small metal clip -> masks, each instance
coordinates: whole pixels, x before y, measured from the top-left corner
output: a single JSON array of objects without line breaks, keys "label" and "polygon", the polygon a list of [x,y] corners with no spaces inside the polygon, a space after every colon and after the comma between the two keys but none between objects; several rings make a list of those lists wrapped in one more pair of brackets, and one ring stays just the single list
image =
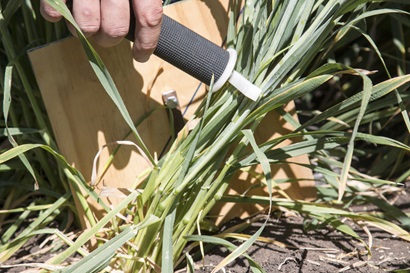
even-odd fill
[{"label": "small metal clip", "polygon": [[179,102],[176,91],[174,90],[170,90],[163,93],[162,96],[163,101],[164,105],[171,109],[172,117],[174,125],[174,135],[176,136],[178,133],[185,125]]}]

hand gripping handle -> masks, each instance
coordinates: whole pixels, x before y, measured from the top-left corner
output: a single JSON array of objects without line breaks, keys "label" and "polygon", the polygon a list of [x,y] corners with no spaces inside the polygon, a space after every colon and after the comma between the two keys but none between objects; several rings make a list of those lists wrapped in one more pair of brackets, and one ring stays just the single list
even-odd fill
[{"label": "hand gripping handle", "polygon": [[[214,75],[214,91],[220,89],[232,73],[236,60],[236,52],[233,50],[225,50],[196,33],[167,16],[163,14],[162,21],[162,25],[159,39],[157,47],[154,52],[155,55],[166,61],[192,76],[205,84],[210,85]],[[131,11],[130,29],[126,38],[131,41],[134,41],[135,23],[135,16]]]}]

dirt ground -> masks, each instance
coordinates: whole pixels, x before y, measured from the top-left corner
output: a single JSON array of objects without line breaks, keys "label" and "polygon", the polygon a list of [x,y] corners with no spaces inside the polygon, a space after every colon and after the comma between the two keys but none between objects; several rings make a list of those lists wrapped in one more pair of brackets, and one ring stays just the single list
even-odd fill
[{"label": "dirt ground", "polygon": [[[294,214],[288,214],[277,217],[273,214],[261,236],[275,240],[277,243],[269,243],[257,242],[248,250],[248,254],[269,273],[280,272],[291,273],[295,272],[299,273],[356,272],[410,272],[410,243],[381,230],[373,228],[369,228],[372,238],[371,256],[368,255],[363,243],[337,231],[331,231],[327,228],[305,231],[302,217]],[[20,250],[16,256],[0,266],[0,272],[33,272],[32,268],[25,266],[6,268],[6,264],[11,265],[44,262],[60,251],[63,244],[59,245],[55,243],[45,242],[46,236],[41,236],[32,239]],[[211,272],[214,267],[225,257],[229,255],[229,251],[222,247],[216,247],[206,254],[204,259],[198,258],[196,264],[196,272],[203,273]],[[238,258],[219,272],[230,272],[239,273],[252,272],[246,259]],[[401,196],[395,204],[405,212],[410,212],[410,184],[405,195]],[[241,233],[253,235],[263,222],[258,221],[247,228]],[[351,225],[358,234],[368,243],[369,238],[362,228]],[[226,225],[231,226],[238,222],[232,221]],[[187,272],[183,269],[176,272],[182,273]],[[368,211],[375,208],[367,207]],[[232,242],[239,245],[238,241]],[[351,224],[347,220],[345,224]]]},{"label": "dirt ground", "polygon": [[[400,269],[408,269],[404,272],[410,272],[410,243],[400,239],[380,230],[370,229],[373,239],[372,254],[370,258],[363,244],[348,237],[340,232],[323,230],[318,230],[307,232],[303,232],[303,219],[299,217],[287,217],[280,220],[271,219],[261,236],[270,238],[292,247],[282,247],[276,244],[259,242],[252,246],[247,253],[268,272],[281,272],[290,273],[297,272],[301,273],[320,272],[390,272]],[[204,260],[197,263],[197,272],[210,272],[229,252],[224,248],[216,248],[206,255]],[[252,272],[246,259],[240,258],[224,268],[225,272],[232,272],[239,273]],[[252,235],[257,229],[257,224],[243,232]],[[357,233],[367,241],[368,236],[363,231],[356,228]]]},{"label": "dirt ground", "polygon": [[[257,242],[246,252],[269,273],[279,272],[290,273],[296,273],[361,272],[371,273],[378,272],[410,273],[410,243],[379,229],[369,227],[372,241],[371,256],[367,251],[364,244],[338,231],[332,231],[326,228],[307,231],[304,226],[302,217],[292,214],[278,218],[271,217],[261,236],[276,240],[280,243],[267,243]],[[203,260],[197,262],[197,272],[210,272],[225,257],[231,253],[226,249],[220,246],[208,253]],[[406,213],[410,213],[410,181],[405,184],[405,193],[398,196],[392,196],[395,205]],[[223,272],[239,273],[252,272],[246,258],[239,258],[224,268]],[[369,237],[364,230],[351,222],[346,221],[367,244],[369,241]],[[376,206],[355,206],[354,211],[376,211]],[[251,235],[256,232],[261,223],[260,222],[241,232]]]},{"label": "dirt ground", "polygon": [[[372,228],[370,230],[373,237],[372,256],[368,256],[363,244],[335,231],[330,232],[324,229],[306,232],[303,231],[303,218],[294,216],[290,216],[277,219],[271,218],[261,235],[292,247],[279,246],[279,244],[258,242],[248,250],[248,254],[268,272],[303,273],[318,272],[390,272],[407,269],[402,272],[410,272],[410,243],[404,241],[385,232]],[[30,241],[19,253],[20,258],[10,260],[7,264],[38,263],[44,262],[53,255],[53,249],[48,247],[42,249],[38,246],[45,238],[37,238]],[[229,252],[223,246],[212,250],[205,257],[204,261],[198,260],[196,272],[210,272]],[[223,272],[241,273],[252,272],[246,259],[238,258],[237,260],[225,267]],[[1,268],[0,272],[34,272],[27,267]],[[261,224],[254,224],[242,233],[253,234]],[[356,228],[357,233],[367,241],[368,236],[361,230]],[[177,272],[185,272],[184,269]]]}]

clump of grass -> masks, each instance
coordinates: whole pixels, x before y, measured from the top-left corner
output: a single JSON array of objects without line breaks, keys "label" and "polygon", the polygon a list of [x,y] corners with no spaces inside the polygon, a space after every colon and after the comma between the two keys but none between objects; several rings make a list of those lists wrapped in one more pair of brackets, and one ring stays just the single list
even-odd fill
[{"label": "clump of grass", "polygon": [[[63,171],[72,167],[62,161],[58,162],[48,152],[56,153],[56,148],[43,104],[26,54],[27,50],[66,36],[65,26],[61,24],[51,24],[41,19],[38,7],[38,1],[0,1],[0,79],[1,93],[0,150],[1,155],[0,166],[0,192],[1,206],[0,219],[1,239],[0,261],[6,260],[16,252],[34,233],[47,226],[52,222],[58,220],[63,230],[71,227],[76,217],[72,217],[75,210],[69,209],[71,194]],[[31,149],[42,145],[45,149]],[[23,148],[20,144],[27,144]]]},{"label": "clump of grass", "polygon": [[[113,209],[106,207],[107,215],[98,222],[91,214],[88,219],[93,222],[92,228],[86,231],[74,242],[68,242],[69,248],[49,261],[48,264],[60,264],[76,251],[85,257],[81,261],[62,270],[66,272],[96,272],[115,269],[131,272],[159,271],[171,272],[182,262],[180,258],[188,241],[218,243],[231,246],[229,242],[209,236],[192,236],[215,203],[223,201],[248,202],[263,204],[270,208],[274,205],[297,211],[308,218],[317,220],[359,240],[363,240],[339,218],[349,218],[356,222],[377,226],[406,240],[410,240],[408,229],[409,217],[382,202],[363,197],[360,193],[363,187],[374,192],[386,185],[396,185],[407,178],[398,166],[404,161],[408,166],[408,135],[410,124],[406,108],[409,98],[407,94],[410,78],[405,68],[404,36],[394,32],[392,40],[403,42],[397,46],[399,57],[389,64],[396,64],[398,72],[395,76],[386,64],[386,54],[377,47],[372,37],[366,32],[367,22],[380,17],[384,19],[394,13],[393,25],[399,24],[404,32],[408,14],[404,12],[405,4],[391,5],[382,1],[351,1],[347,0],[307,1],[246,1],[242,14],[236,14],[238,2],[232,6],[226,46],[235,48],[238,53],[237,70],[263,89],[263,94],[257,102],[249,101],[229,85],[217,94],[210,92],[193,118],[200,121],[189,134],[181,133],[167,154],[157,163],[147,152],[108,72],[98,55],[79,31],[79,36],[92,66],[107,92],[117,105],[134,134],[137,143],[151,159],[153,167],[140,189],[135,190]],[[323,197],[316,203],[293,200],[283,193],[283,198],[272,198],[271,194],[277,185],[271,178],[270,165],[303,154],[310,155],[313,163],[307,167],[321,175],[323,184],[318,188]],[[58,154],[50,137],[42,132],[43,138],[6,149],[0,156],[0,163],[10,162],[18,157],[30,169],[29,153],[44,150],[55,158],[61,171],[57,177],[42,176],[45,182],[38,183],[41,190],[48,189],[42,185],[68,178],[69,184],[84,188],[97,199],[80,174],[66,163],[63,157]],[[309,103],[309,95],[330,83],[339,88],[340,100],[335,100],[320,113],[311,109],[302,125],[283,111],[281,106],[295,99]],[[230,180],[237,171],[261,163],[264,177],[261,182],[267,185],[271,196],[224,196]],[[276,111],[297,128],[292,133],[265,143],[257,143],[252,134],[269,111]],[[383,157],[392,166],[397,166],[395,171],[378,173],[376,177],[355,168],[355,158],[363,158],[365,149],[371,145],[378,151],[387,149],[401,152],[400,158]],[[3,260],[12,255],[16,241],[22,242],[45,224],[44,220],[69,203],[69,193],[48,207],[39,218],[41,223],[30,228],[22,235],[2,248]],[[356,62],[347,62],[344,56],[356,43],[365,43],[368,49],[382,66],[353,68]],[[354,200],[373,202],[385,210],[387,215],[396,219],[398,223],[392,223],[378,216],[350,212],[347,205]],[[398,127],[405,128],[399,137],[383,136],[363,129],[368,124],[392,122],[393,118]],[[215,272],[240,255],[258,238],[265,225],[214,268]],[[105,243],[89,254],[81,251],[81,247],[94,238]],[[11,88],[10,80],[18,87],[8,68],[3,81],[3,99]],[[74,25],[72,17],[59,0],[48,0]],[[8,51],[6,36],[8,27],[0,17],[3,48]],[[278,148],[283,139],[302,138],[301,142]],[[10,1],[0,15],[6,18],[6,11],[21,8]],[[45,131],[47,121],[29,126]],[[255,273],[264,271],[247,256]],[[8,175],[19,173],[28,176],[25,170],[9,171]],[[113,226],[109,230],[103,229],[109,222]],[[8,54],[9,62],[17,56]],[[38,170],[44,170],[32,168],[35,177]],[[5,135],[11,137],[10,129]],[[22,128],[17,121],[15,127]]]}]

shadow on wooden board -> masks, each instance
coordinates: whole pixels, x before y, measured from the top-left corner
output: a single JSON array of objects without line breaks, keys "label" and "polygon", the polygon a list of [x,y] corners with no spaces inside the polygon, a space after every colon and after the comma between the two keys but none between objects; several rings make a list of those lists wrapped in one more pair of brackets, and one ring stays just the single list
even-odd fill
[{"label": "shadow on wooden board", "polygon": [[[60,151],[86,178],[90,178],[94,158],[103,145],[126,138],[129,129],[114,104],[104,91],[92,70],[78,40],[71,37],[31,51],[29,55],[35,73]],[[185,118],[189,119],[204,97],[205,86],[178,69],[154,56],[145,64],[134,62],[131,57],[131,43],[125,40],[113,48],[96,48],[112,76],[131,116],[135,122],[143,120],[138,126],[139,132],[151,153],[159,155],[164,148],[170,136],[169,121],[162,100],[162,93],[171,90],[176,90],[182,111],[186,111]],[[216,43],[221,45],[226,33],[228,0],[215,1],[209,0],[190,0],[177,3],[163,8],[166,14]],[[96,191],[100,192],[103,187],[112,188],[132,188],[138,181],[138,177],[150,166],[133,146],[121,146],[108,170],[97,184]],[[307,180],[290,185],[287,191],[299,199],[314,197],[314,193],[301,190],[301,186],[312,189],[313,185],[311,172],[296,165],[274,166],[275,178],[288,177],[307,178]],[[256,136],[265,139],[285,133],[288,125],[279,119],[279,115],[271,114]],[[227,215],[232,216],[246,216],[260,208],[225,205],[215,209],[214,213]],[[232,191],[240,192],[248,187],[251,179],[242,174],[232,185]],[[97,164],[98,170],[102,170],[116,146],[113,145],[102,151]],[[101,217],[100,209],[97,204],[90,201],[96,216]],[[119,200],[118,196],[105,199],[114,206]],[[307,157],[299,157],[300,162],[308,163]],[[199,87],[198,93],[190,105],[193,94]],[[88,227],[84,219],[83,226]],[[242,185],[239,190],[235,185]],[[222,216],[219,221],[227,218]],[[245,185],[240,180],[247,181]],[[133,142],[132,137],[127,138]]]}]

